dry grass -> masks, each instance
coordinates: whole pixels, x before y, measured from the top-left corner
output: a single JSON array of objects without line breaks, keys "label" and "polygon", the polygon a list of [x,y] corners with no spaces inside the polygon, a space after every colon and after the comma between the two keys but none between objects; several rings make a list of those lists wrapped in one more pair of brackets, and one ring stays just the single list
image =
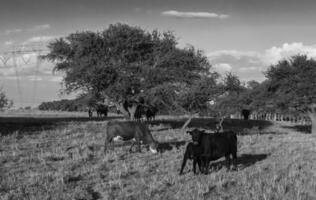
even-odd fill
[{"label": "dry grass", "polygon": [[151,126],[154,137],[160,142],[164,152],[155,155],[143,149],[142,153],[128,153],[129,145],[117,143],[114,151],[104,155],[103,148],[105,122],[72,122],[67,125],[57,126],[53,129],[42,130],[32,134],[26,134],[20,132],[0,137],[0,200],[27,199],[78,199],[107,199],[217,199],[316,199],[316,135],[304,134],[275,125],[259,131],[266,134],[257,134],[238,136],[239,159],[238,164],[238,171],[231,171],[227,172],[222,160],[213,163],[213,172],[208,175],[194,175],[191,171],[191,163],[188,163],[183,176],[178,175],[186,142],[190,140],[189,135],[183,135],[179,129],[170,129],[169,125],[164,124]]}]

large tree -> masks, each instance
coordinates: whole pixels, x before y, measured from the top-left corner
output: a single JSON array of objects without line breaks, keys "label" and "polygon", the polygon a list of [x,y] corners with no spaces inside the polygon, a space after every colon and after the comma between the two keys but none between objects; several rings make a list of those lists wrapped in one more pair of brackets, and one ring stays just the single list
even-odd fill
[{"label": "large tree", "polygon": [[248,108],[248,103],[246,99],[243,97],[246,97],[247,89],[242,83],[237,75],[236,75],[231,72],[229,72],[224,75],[223,80],[218,86],[219,91],[218,94],[220,94],[213,99],[215,99],[215,103],[211,108],[213,111],[222,117],[238,112],[241,112],[243,108]]},{"label": "large tree", "polygon": [[270,67],[265,73],[267,80],[265,83],[265,89],[263,93],[261,93],[261,97],[267,100],[265,103],[266,106],[286,111],[294,111],[308,115],[312,123],[312,133],[316,133],[316,66],[316,62],[315,60],[304,55],[297,55],[289,59],[285,59]]},{"label": "large tree", "polygon": [[[178,48],[175,36],[170,32],[165,32],[161,33],[157,31],[148,32],[138,27],[131,26],[124,24],[115,24],[110,26],[102,32],[78,32],[52,42],[49,46],[50,52],[44,58],[49,60],[55,62],[55,70],[64,72],[65,76],[63,81],[67,92],[80,91],[87,93],[93,94],[97,97],[102,98],[106,97],[115,102],[119,102],[128,99],[136,99],[142,96],[154,96],[159,104],[171,107],[178,105],[171,99],[178,94],[177,91],[184,87],[190,88],[198,80],[204,77],[209,77],[211,73],[209,71],[210,65],[207,58],[202,52],[191,47],[183,48]],[[169,98],[164,98],[163,93],[167,93]]]}]

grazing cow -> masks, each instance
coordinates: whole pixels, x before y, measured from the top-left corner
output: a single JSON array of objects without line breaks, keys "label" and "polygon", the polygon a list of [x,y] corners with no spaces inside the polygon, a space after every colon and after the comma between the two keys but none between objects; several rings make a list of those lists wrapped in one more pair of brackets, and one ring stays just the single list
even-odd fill
[{"label": "grazing cow", "polygon": [[100,117],[105,116],[103,117],[107,117],[108,113],[108,106],[103,104],[97,104],[96,107],[97,116]]},{"label": "grazing cow", "polygon": [[230,169],[231,160],[230,156],[232,156],[233,162],[233,169],[237,169],[237,138],[236,134],[232,131],[226,131],[219,134],[211,134],[201,130],[196,129],[187,132],[192,136],[193,142],[197,142],[202,148],[202,152],[199,156],[201,160],[201,167],[202,171],[206,174],[208,173],[209,165],[210,161],[213,161],[225,156],[227,169]]},{"label": "grazing cow", "polygon": [[180,172],[180,175],[183,174],[183,170],[185,166],[188,159],[193,160],[193,171],[195,175],[196,173],[196,165],[197,163],[201,172],[201,161],[200,156],[202,153],[202,149],[200,145],[198,143],[194,142],[190,142],[187,146],[185,151],[183,160]]},{"label": "grazing cow", "polygon": [[[105,153],[107,149],[107,146],[112,142],[114,138],[119,138],[125,141],[128,140],[135,139],[138,146],[138,151],[141,152],[141,146],[140,148],[141,141],[146,144],[149,145],[149,148],[152,153],[157,153],[157,143],[152,136],[149,129],[148,128],[145,124],[133,121],[111,121],[107,123],[106,132],[106,137],[104,151]],[[129,150],[131,153],[132,147],[136,144],[134,143],[133,143]],[[113,145],[112,148],[113,150]]]},{"label": "grazing cow", "polygon": [[150,121],[155,120],[155,117],[158,111],[158,110],[157,108],[153,106],[149,106],[146,111],[146,117],[147,121]]}]

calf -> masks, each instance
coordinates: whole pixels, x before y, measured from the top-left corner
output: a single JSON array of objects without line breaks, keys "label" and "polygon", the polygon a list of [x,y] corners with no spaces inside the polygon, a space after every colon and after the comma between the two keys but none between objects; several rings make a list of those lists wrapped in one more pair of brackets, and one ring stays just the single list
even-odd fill
[{"label": "calf", "polygon": [[[104,151],[106,154],[107,146],[111,144],[114,138],[119,138],[125,141],[133,139],[135,139],[138,146],[138,151],[141,152],[141,146],[140,148],[141,141],[146,144],[149,145],[149,148],[152,153],[157,153],[157,143],[152,136],[149,129],[148,128],[145,124],[133,121],[126,121],[122,122],[116,121],[111,121],[107,123],[106,132],[106,137]],[[135,144],[134,142],[130,148],[131,152],[132,148]],[[112,148],[113,150],[113,145]]]},{"label": "calf", "polygon": [[180,172],[180,175],[183,174],[183,170],[185,166],[188,159],[193,160],[193,171],[195,175],[196,173],[196,165],[197,163],[201,172],[201,165],[200,154],[202,153],[202,149],[200,145],[196,143],[190,142],[187,146],[185,151],[183,160]]},{"label": "calf", "polygon": [[232,156],[233,162],[233,169],[237,169],[237,138],[236,134],[232,131],[226,131],[221,133],[213,134],[207,133],[197,129],[192,130],[194,131],[187,131],[192,137],[193,142],[197,142],[201,147],[201,152],[200,156],[202,169],[206,175],[208,173],[209,165],[210,161],[213,161],[225,156],[227,169],[231,168],[230,167],[231,161],[230,156]]}]

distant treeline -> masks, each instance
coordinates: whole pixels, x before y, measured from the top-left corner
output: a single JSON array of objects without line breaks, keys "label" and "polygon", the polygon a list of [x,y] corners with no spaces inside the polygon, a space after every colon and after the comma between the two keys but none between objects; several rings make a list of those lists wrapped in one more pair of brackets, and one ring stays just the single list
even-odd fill
[{"label": "distant treeline", "polygon": [[88,107],[77,99],[67,100],[69,99],[62,99],[62,100],[47,102],[43,102],[38,106],[39,110],[43,110],[48,111],[46,110],[57,111],[86,111]]}]

